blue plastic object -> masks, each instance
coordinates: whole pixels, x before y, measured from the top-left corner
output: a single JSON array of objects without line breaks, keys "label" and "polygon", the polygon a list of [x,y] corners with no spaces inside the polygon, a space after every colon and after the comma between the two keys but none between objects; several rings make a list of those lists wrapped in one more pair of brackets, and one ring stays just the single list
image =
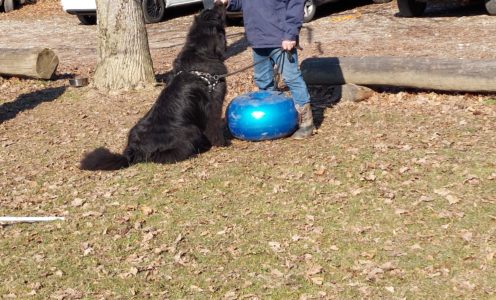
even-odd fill
[{"label": "blue plastic object", "polygon": [[298,120],[298,115],[292,99],[279,92],[269,91],[258,91],[238,96],[233,99],[226,110],[228,126],[233,136],[239,139],[250,141],[257,141],[275,139],[287,136],[296,131]]}]

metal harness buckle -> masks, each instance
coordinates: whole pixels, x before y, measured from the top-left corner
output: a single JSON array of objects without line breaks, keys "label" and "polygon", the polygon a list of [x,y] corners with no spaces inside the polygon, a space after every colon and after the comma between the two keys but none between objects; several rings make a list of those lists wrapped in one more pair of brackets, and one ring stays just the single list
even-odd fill
[{"label": "metal harness buckle", "polygon": [[[213,92],[213,91],[219,82],[221,77],[218,75],[213,75],[209,73],[202,72],[196,71],[189,71],[187,72],[195,75],[199,77],[206,82],[208,86],[209,92]],[[183,72],[184,71],[180,71],[176,73],[175,76],[177,76]]]}]

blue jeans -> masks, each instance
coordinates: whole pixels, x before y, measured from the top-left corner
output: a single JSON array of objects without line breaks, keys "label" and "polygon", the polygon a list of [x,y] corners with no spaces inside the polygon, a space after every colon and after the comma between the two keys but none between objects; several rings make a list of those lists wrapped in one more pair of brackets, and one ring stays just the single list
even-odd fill
[{"label": "blue jeans", "polygon": [[[307,86],[303,79],[298,66],[298,59],[296,50],[284,53],[280,48],[253,48],[253,59],[254,63],[261,61],[262,62],[254,66],[254,78],[256,84],[260,90],[274,90],[275,86],[274,79],[274,64],[278,64],[278,69],[285,83],[289,88],[295,105],[302,106],[310,102],[310,96],[307,89]],[[270,57],[270,59],[265,58]]]}]

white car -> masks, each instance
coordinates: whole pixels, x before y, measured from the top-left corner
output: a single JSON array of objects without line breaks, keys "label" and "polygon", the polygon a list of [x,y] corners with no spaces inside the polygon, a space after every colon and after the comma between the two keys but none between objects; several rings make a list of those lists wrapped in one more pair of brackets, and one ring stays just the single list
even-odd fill
[{"label": "white car", "polygon": [[[203,0],[141,0],[145,21],[148,23],[155,23],[161,21],[164,17],[166,8],[194,3],[201,3]],[[95,0],[60,0],[64,11],[70,14],[76,15],[78,17],[82,24],[89,25],[96,24],[96,4]]]}]

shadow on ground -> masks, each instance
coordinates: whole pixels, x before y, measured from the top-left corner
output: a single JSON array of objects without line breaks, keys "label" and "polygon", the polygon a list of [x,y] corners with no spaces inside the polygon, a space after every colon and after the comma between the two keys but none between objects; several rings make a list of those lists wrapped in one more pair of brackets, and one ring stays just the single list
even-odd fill
[{"label": "shadow on ground", "polygon": [[320,127],[324,120],[324,114],[326,109],[332,107],[337,104],[340,100],[342,95],[342,85],[333,85],[331,86],[308,86],[308,89],[311,99],[312,112],[314,121],[314,125],[318,128]]},{"label": "shadow on ground", "polygon": [[[484,5],[484,1],[473,1],[466,4],[462,4],[455,2],[444,1],[446,2],[434,3],[428,3],[425,12],[417,18],[442,18],[459,17],[463,17],[483,15],[488,15]],[[398,12],[394,17],[402,17]]]},{"label": "shadow on ground", "polygon": [[235,33],[237,34],[233,34],[230,36],[235,36],[236,35],[241,37],[228,45],[226,53],[226,59],[237,55],[245,51],[248,47],[248,42],[246,38],[243,33]]},{"label": "shadow on ground", "polygon": [[0,106],[0,124],[6,121],[14,118],[20,113],[24,111],[32,109],[44,102],[50,102],[56,99],[62,95],[65,91],[67,87],[59,87],[49,88],[19,95],[14,101],[5,103]]}]

